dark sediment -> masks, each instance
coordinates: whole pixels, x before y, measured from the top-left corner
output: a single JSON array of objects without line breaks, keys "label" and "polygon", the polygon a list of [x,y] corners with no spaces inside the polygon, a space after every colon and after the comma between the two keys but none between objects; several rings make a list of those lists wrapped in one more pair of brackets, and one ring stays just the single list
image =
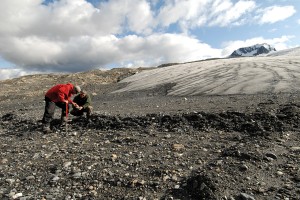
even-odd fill
[{"label": "dark sediment", "polygon": [[229,198],[242,199],[248,198],[263,199],[283,198],[297,199],[299,195],[299,155],[294,153],[299,141],[298,135],[300,110],[296,104],[286,104],[271,112],[266,110],[261,110],[254,113],[247,113],[228,111],[217,113],[198,112],[175,114],[149,114],[133,116],[129,116],[94,114],[89,122],[84,117],[74,118],[66,127],[60,125],[59,120],[53,120],[52,125],[53,133],[45,135],[41,132],[41,122],[23,117],[15,113],[4,114],[1,118],[2,161],[1,170],[2,199],[8,199],[21,192],[28,199],[42,198],[115,199],[223,199]]}]

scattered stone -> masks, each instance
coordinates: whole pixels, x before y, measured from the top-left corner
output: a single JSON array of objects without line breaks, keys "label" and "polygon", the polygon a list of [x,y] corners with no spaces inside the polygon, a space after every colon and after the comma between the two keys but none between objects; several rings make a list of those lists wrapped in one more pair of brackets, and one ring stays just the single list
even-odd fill
[{"label": "scattered stone", "polygon": [[8,159],[4,158],[2,160],[1,158],[0,164],[6,164],[8,161]]},{"label": "scattered stone", "polygon": [[240,166],[240,170],[243,171],[247,171],[249,169],[247,165],[244,164]]},{"label": "scattered stone", "polygon": [[275,159],[277,159],[277,156],[273,153],[266,153],[265,155],[270,158]]},{"label": "scattered stone", "polygon": [[69,162],[65,162],[63,165],[63,168],[67,168],[71,166],[72,162],[71,161],[67,161]]},{"label": "scattered stone", "polygon": [[17,193],[13,195],[12,198],[12,199],[16,199],[22,197],[24,195],[21,193]]},{"label": "scattered stone", "polygon": [[178,151],[182,150],[183,148],[184,150],[184,145],[180,144],[173,144],[172,146],[173,150]]},{"label": "scattered stone", "polygon": [[51,180],[51,182],[57,182],[60,178],[58,176],[54,176]]},{"label": "scattered stone", "polygon": [[111,157],[112,161],[114,161],[119,157],[115,154],[112,154]]},{"label": "scattered stone", "polygon": [[280,171],[277,171],[277,175],[280,176],[282,176],[284,173]]},{"label": "scattered stone", "polygon": [[245,193],[241,193],[240,196],[241,200],[254,200],[256,199],[252,196]]},{"label": "scattered stone", "polygon": [[15,179],[6,179],[5,181],[10,184],[11,184],[15,183]]},{"label": "scattered stone", "polygon": [[33,176],[30,176],[26,177],[26,180],[34,180],[36,178]]},{"label": "scattered stone", "polygon": [[300,147],[291,147],[291,150],[295,152],[299,152],[300,151]]},{"label": "scattered stone", "polygon": [[[0,119],[0,142],[1,146],[0,159],[0,199],[59,199],[202,199],[254,199],[254,193],[256,199],[266,199],[270,196],[280,199],[292,199],[294,194],[299,194],[300,188],[298,147],[299,139],[297,129],[300,125],[298,111],[292,112],[282,109],[269,111],[260,107],[255,113],[247,112],[226,111],[222,112],[186,111],[175,114],[160,114],[116,116],[109,113],[104,115],[100,111],[92,116],[92,120],[88,123],[82,118],[74,118],[68,125],[69,134],[65,134],[61,127],[55,124],[55,119],[51,127],[55,132],[45,136],[41,131],[36,119],[27,116],[26,112],[20,110],[14,115],[8,115]],[[273,113],[284,112],[280,119]],[[233,198],[227,194],[238,194]],[[71,133],[78,133],[75,138]],[[278,138],[285,138],[280,143]],[[283,109],[287,105],[280,105]]]}]

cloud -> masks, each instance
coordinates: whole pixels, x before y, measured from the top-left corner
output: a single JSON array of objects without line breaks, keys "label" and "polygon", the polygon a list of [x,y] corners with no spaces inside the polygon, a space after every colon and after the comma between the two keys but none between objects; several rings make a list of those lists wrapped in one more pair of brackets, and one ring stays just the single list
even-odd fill
[{"label": "cloud", "polygon": [[215,14],[216,13],[218,13],[217,17],[210,22],[209,24],[210,26],[214,26],[218,25],[222,27],[226,26],[235,22],[238,26],[241,23],[237,21],[248,12],[251,12],[256,6],[254,1],[238,1],[236,4],[232,5],[232,3],[228,1],[221,1],[223,2],[216,6]]},{"label": "cloud", "polygon": [[[151,3],[145,0],[123,0],[105,1],[101,3],[96,7],[84,0],[66,0],[54,1],[46,5],[42,4],[42,0],[29,0],[20,2],[17,0],[4,0],[0,2],[1,11],[0,15],[2,15],[0,22],[0,48],[1,56],[8,61],[23,69],[30,70],[49,71],[49,69],[54,71],[71,72],[87,70],[105,66],[129,63],[143,63],[147,65],[157,65],[163,62],[183,61],[187,61],[191,59],[200,59],[220,55],[219,50],[214,49],[189,35],[158,33],[152,33],[157,23],[155,14],[151,9]],[[199,1],[191,0],[184,4],[174,4],[173,11],[178,11],[178,6],[184,6],[189,10],[186,19],[194,19],[197,15],[197,9],[203,5]],[[167,3],[165,8],[172,4]],[[11,13],[19,13],[15,16]],[[158,3],[153,1],[152,4]]]},{"label": "cloud", "polygon": [[212,48],[208,45],[200,42],[196,39],[188,36],[177,34],[153,34],[149,36],[128,35],[122,38],[118,38],[112,35],[108,36],[84,36],[71,38],[64,42],[52,41],[48,39],[35,37],[17,38],[5,42],[7,52],[15,52],[12,54],[7,54],[6,58],[13,60],[16,65],[26,69],[31,69],[45,71],[52,67],[54,71],[63,71],[67,72],[87,70],[106,65],[113,62],[118,63],[131,62],[137,62],[141,60],[147,60],[147,66],[164,62],[174,62],[194,60],[206,58],[212,55],[220,56],[220,54],[218,50]]},{"label": "cloud", "polygon": [[169,26],[178,23],[183,30],[190,28],[204,26],[219,26],[223,27],[233,23],[239,24],[239,20],[243,21],[243,17],[248,13],[254,10],[256,6],[255,1],[248,1],[242,0],[238,1],[234,4],[231,0],[217,0],[213,1],[209,0],[198,1],[200,0],[178,1],[170,0],[165,2],[160,11],[157,18],[158,22],[161,26]]},{"label": "cloud", "polygon": [[[44,71],[51,68],[55,71],[67,71],[88,70],[100,65],[105,65],[111,62],[118,62],[119,54],[121,51],[118,46],[112,46],[118,39],[122,40],[122,36],[117,37],[114,35],[120,35],[124,33],[129,32],[148,34],[152,32],[151,25],[153,19],[149,4],[143,0],[136,0],[126,1],[120,0],[110,1],[106,1],[100,4],[98,8],[83,0],[62,0],[43,5],[41,0],[29,0],[20,2],[17,0],[4,0],[0,2],[0,44],[0,55],[5,59],[24,69],[37,69]],[[133,8],[136,12],[131,12]]]},{"label": "cloud", "polygon": [[260,15],[260,23],[262,24],[269,23],[271,24],[280,21],[282,21],[290,17],[296,13],[296,11],[294,7],[292,6],[281,6],[283,7],[277,6],[271,6],[259,11]]},{"label": "cloud", "polygon": [[[190,0],[186,1],[170,0],[163,1],[155,0],[115,0],[101,1],[96,7],[85,0],[67,0],[51,1],[47,4],[43,4],[43,0],[28,0],[24,1],[14,0],[0,0],[0,57],[23,70],[47,72],[69,72],[84,71],[102,67],[143,65],[144,66],[153,66],[168,62],[182,62],[222,56],[222,51],[202,42],[201,38],[197,38],[189,32],[194,28],[215,26],[219,27],[240,25],[247,21],[254,12],[257,6],[254,0],[240,0],[236,1],[230,0]],[[274,13],[277,9],[287,7],[271,7],[264,13]],[[173,25],[182,29],[167,33]]]},{"label": "cloud", "polygon": [[27,71],[20,69],[0,69],[0,80],[2,80],[14,78],[27,75],[31,74],[35,74],[40,72],[29,71]]},{"label": "cloud", "polygon": [[149,2],[145,0],[116,0],[112,1],[107,1],[103,2],[99,5],[98,10],[94,17],[95,19],[92,25],[98,24],[99,28],[103,29],[107,28],[105,34],[121,34],[125,32],[132,32],[144,34],[148,34],[152,32],[153,17],[153,13],[151,10],[151,6]]},{"label": "cloud", "polygon": [[299,18],[297,22],[298,22],[299,25],[300,23],[300,19]]}]

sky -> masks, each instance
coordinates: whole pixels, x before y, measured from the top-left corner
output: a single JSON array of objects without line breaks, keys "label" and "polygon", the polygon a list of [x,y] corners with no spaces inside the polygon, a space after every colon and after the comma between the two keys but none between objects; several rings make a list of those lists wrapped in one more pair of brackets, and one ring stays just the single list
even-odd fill
[{"label": "sky", "polygon": [[291,48],[300,46],[300,0],[160,0],[24,0],[0,0],[0,79],[8,79],[28,74],[41,73],[69,73],[85,71],[96,69],[109,69],[117,67],[154,67],[164,63],[186,62],[211,58],[219,58],[228,56],[236,49],[257,44],[267,43],[279,50]]}]

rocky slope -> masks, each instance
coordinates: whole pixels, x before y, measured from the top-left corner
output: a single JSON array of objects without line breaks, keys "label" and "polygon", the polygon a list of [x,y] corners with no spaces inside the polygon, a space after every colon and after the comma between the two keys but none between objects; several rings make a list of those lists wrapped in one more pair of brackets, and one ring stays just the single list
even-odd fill
[{"label": "rocky slope", "polygon": [[[124,87],[124,83],[117,82],[122,78],[138,72],[143,69],[117,69],[109,71],[97,71],[67,75],[35,75],[0,82],[3,91],[0,95],[1,108],[0,123],[0,142],[1,146],[0,159],[0,199],[7,199],[175,199],[243,199],[300,199],[300,151],[299,138],[300,114],[299,93],[275,93],[244,95],[170,96],[165,96],[173,85],[167,84],[145,90],[117,93],[112,92]],[[95,112],[90,123],[83,118],[71,117],[72,121],[66,126],[60,126],[58,109],[52,125],[53,133],[44,135],[41,131],[40,121],[44,109],[43,95],[47,88],[60,82],[86,83],[82,86],[92,94]]]}]

